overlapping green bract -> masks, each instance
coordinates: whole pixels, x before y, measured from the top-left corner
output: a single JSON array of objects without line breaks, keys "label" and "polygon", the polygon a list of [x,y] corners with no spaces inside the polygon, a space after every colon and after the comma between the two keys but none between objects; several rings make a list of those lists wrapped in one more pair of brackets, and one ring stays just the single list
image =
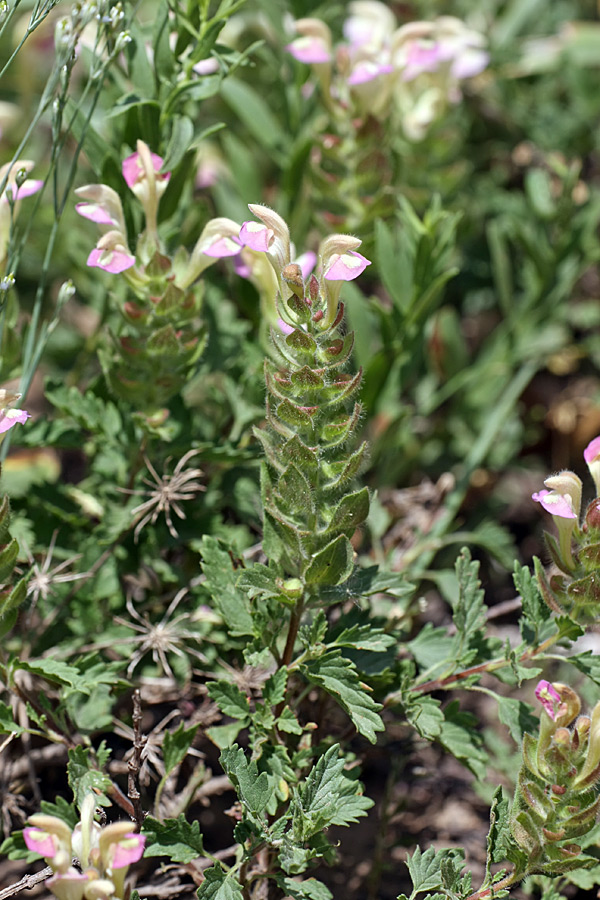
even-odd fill
[{"label": "overlapping green bract", "polygon": [[600,749],[599,736],[600,706],[596,707],[591,716],[580,716],[570,731],[568,727],[579,713],[580,701],[574,691],[564,684],[546,685],[560,702],[555,713],[543,711],[538,740],[525,733],[523,744],[523,760],[518,779],[510,822],[512,836],[525,856],[523,860],[515,857],[516,869],[526,866],[526,874],[537,873],[553,875],[594,864],[594,859],[582,855],[581,846],[574,841],[584,836],[595,826],[600,802],[597,785],[600,774]]},{"label": "overlapping green bract", "polygon": [[370,507],[367,487],[354,492],[348,488],[360,468],[366,452],[365,441],[356,450],[346,447],[360,416],[360,404],[354,399],[361,383],[361,371],[353,375],[343,371],[353,347],[354,334],[342,332],[343,304],[332,326],[323,331],[312,321],[308,299],[296,298],[296,306],[306,321],[287,336],[273,329],[272,334],[278,362],[265,362],[268,430],[254,430],[263,445],[267,460],[262,472],[266,551],[271,559],[276,560],[290,577],[300,579],[307,585],[342,583],[351,575],[354,553],[349,539],[366,518]]}]

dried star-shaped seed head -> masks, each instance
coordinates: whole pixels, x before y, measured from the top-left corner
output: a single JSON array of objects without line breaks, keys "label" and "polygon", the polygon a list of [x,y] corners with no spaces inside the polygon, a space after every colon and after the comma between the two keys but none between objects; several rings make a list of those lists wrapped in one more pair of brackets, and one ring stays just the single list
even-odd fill
[{"label": "dried star-shaped seed head", "polygon": [[[132,510],[132,514],[137,520],[134,532],[135,541],[138,541],[140,533],[147,524],[154,524],[162,512],[164,516],[169,532],[175,538],[179,536],[173,524],[171,510],[183,521],[186,517],[180,502],[193,499],[199,491],[204,491],[205,487],[198,479],[203,475],[202,470],[198,468],[186,468],[186,463],[200,451],[194,449],[187,452],[176,465],[171,475],[166,472],[159,476],[149,459],[145,457],[145,462],[153,480],[143,479],[144,483],[149,486],[150,491],[128,490],[124,492],[148,497],[149,498]],[[165,467],[169,465],[170,459],[166,462]]]}]

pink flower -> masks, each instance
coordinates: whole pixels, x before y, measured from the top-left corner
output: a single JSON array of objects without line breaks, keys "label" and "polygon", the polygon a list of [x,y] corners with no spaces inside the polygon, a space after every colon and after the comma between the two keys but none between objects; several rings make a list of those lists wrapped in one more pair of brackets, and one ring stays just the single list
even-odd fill
[{"label": "pink flower", "polygon": [[118,842],[110,845],[111,851],[111,869],[118,869],[126,867],[139,860],[143,855],[146,838],[142,835],[133,832],[129,832]]},{"label": "pink flower", "polygon": [[234,236],[224,236],[216,239],[210,244],[203,249],[205,255],[215,258],[224,258],[238,255],[240,253],[241,241]]},{"label": "pink flower", "polygon": [[584,459],[588,466],[591,475],[594,481],[596,488],[597,496],[600,496],[600,435],[591,441],[584,450]]},{"label": "pink flower", "polygon": [[577,519],[571,499],[568,495],[560,494],[555,491],[542,490],[531,495],[533,500],[540,503],[545,510],[555,516],[568,519]]},{"label": "pink flower", "polygon": [[538,684],[535,690],[535,697],[539,700],[548,716],[555,721],[567,711],[566,706],[562,701],[560,695],[553,685],[547,681],[541,680]]},{"label": "pink flower", "polygon": [[326,43],[322,38],[312,35],[307,35],[296,39],[285,48],[295,59],[305,64],[312,64],[327,63],[331,61],[331,55],[328,47]]},{"label": "pink flower", "polygon": [[409,46],[405,67],[402,73],[402,81],[410,81],[414,79],[423,72],[432,72],[436,71],[442,61],[446,58],[441,45],[437,43],[431,44],[425,44],[415,41]]},{"label": "pink flower", "polygon": [[[147,178],[147,174],[143,158],[138,148],[138,150],[123,160],[122,167],[123,176],[129,188],[133,189],[143,180]],[[149,157],[155,174],[155,180],[162,183],[166,186],[171,177],[171,173],[160,173],[164,160],[155,153],[149,153]]]},{"label": "pink flower", "polygon": [[15,424],[24,424],[31,414],[24,410],[7,408],[0,410],[0,435],[11,429]]},{"label": "pink flower", "polygon": [[268,228],[265,224],[252,221],[247,221],[242,224],[239,235],[240,243],[257,252],[268,252],[275,236],[273,230]]},{"label": "pink flower", "polygon": [[48,859],[52,859],[59,848],[59,839],[54,835],[46,832],[39,828],[31,827],[26,827],[23,832],[24,841],[28,849]]},{"label": "pink flower", "polygon": [[370,82],[382,75],[392,73],[394,69],[393,65],[377,63],[373,61],[361,61],[353,69],[351,74],[348,79],[348,85],[354,86]]},{"label": "pink flower", "polygon": [[330,257],[327,267],[323,274],[324,278],[329,281],[351,281],[361,274],[371,262],[361,254],[355,251],[349,251],[344,253],[334,254]]},{"label": "pink flower", "polygon": [[9,196],[14,198],[15,202],[25,197],[30,196],[38,192],[42,187],[44,183],[42,180],[32,179],[26,179],[20,186],[14,185],[7,185],[5,192],[2,196],[2,202],[8,202]]},{"label": "pink flower", "polygon": [[115,249],[113,250],[108,249],[102,250],[97,247],[90,252],[86,263],[90,267],[98,267],[112,274],[118,274],[134,266],[136,261],[136,257],[127,252]]},{"label": "pink flower", "polygon": [[75,209],[78,214],[98,224],[108,224],[116,226],[119,225],[118,220],[113,217],[110,213],[97,203],[90,203],[83,202],[76,204]]}]

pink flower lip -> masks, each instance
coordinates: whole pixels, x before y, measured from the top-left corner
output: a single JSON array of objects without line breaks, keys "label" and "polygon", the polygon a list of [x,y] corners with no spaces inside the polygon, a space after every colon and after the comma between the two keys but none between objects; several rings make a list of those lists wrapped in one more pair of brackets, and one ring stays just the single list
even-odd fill
[{"label": "pink flower lip", "polygon": [[588,465],[596,460],[600,455],[600,435],[591,441],[587,446],[584,451],[584,460]]},{"label": "pink flower lip", "polygon": [[12,184],[8,184],[2,197],[2,202],[8,202],[8,196],[10,193],[11,199],[14,195],[15,202],[25,197],[30,196],[38,192],[43,186],[44,182],[41,180],[27,179],[18,187]]},{"label": "pink flower lip", "polygon": [[203,251],[206,256],[217,258],[224,258],[238,255],[240,251],[241,241],[233,236],[226,236],[217,239],[207,248]]},{"label": "pink flower lip", "polygon": [[549,717],[554,721],[565,712],[560,695],[551,683],[542,679],[538,684],[535,690],[535,695],[542,705]]},{"label": "pink flower lip", "polygon": [[443,48],[438,44],[428,45],[424,45],[418,42],[413,42],[409,48],[407,61],[402,76],[402,80],[407,81],[414,80],[420,73],[436,71],[439,65],[445,59]]},{"label": "pink flower lip", "polygon": [[[16,424],[24,424],[30,416],[30,413],[24,410],[7,408],[7,409],[0,410],[0,434],[4,433],[11,429]],[[28,829],[31,830],[35,830],[39,832],[39,829]]]},{"label": "pink flower lip", "polygon": [[240,252],[233,260],[234,268],[237,275],[241,277],[246,279],[250,278],[252,272],[251,268],[244,260]]},{"label": "pink flower lip", "polygon": [[331,55],[324,41],[315,36],[305,36],[297,39],[284,48],[297,60],[305,64],[312,64],[327,63],[331,61]]},{"label": "pink flower lip", "polygon": [[126,867],[139,860],[143,855],[146,838],[142,835],[132,832],[125,835],[123,839],[113,845],[114,849],[112,855],[112,859],[111,868],[118,869]]},{"label": "pink flower lip", "polygon": [[130,268],[135,265],[136,259],[133,255],[117,250],[102,250],[98,248],[94,248],[91,252],[87,260],[88,267],[99,267],[112,274],[118,274]]},{"label": "pink flower lip", "polygon": [[[124,160],[122,164],[122,174],[129,188],[133,188],[136,184],[145,174],[139,153],[136,151]],[[165,182],[169,181],[171,173],[160,173],[164,160],[155,153],[151,153],[150,155],[154,170],[157,175],[158,179]]]},{"label": "pink flower lip", "polygon": [[57,839],[52,835],[38,828],[32,827],[26,827],[23,832],[24,842],[29,850],[39,854],[47,859],[52,859],[55,855],[57,851]]},{"label": "pink flower lip", "polygon": [[472,77],[479,74],[489,65],[490,55],[485,51],[473,48],[465,51],[454,60],[451,69],[451,74],[458,79],[463,79]]},{"label": "pink flower lip", "polygon": [[251,220],[243,223],[240,230],[239,237],[241,244],[259,252],[268,252],[274,237],[274,232],[264,224],[255,222]]},{"label": "pink flower lip", "polygon": [[331,262],[324,274],[324,278],[329,281],[349,281],[354,279],[360,275],[371,262],[361,254],[355,251],[349,251],[343,254],[334,254]]},{"label": "pink flower lip", "polygon": [[578,519],[568,496],[559,494],[555,491],[542,490],[531,495],[533,500],[540,503],[544,509],[552,515],[568,519]]},{"label": "pink flower lip", "polygon": [[120,223],[114,218],[101,205],[89,202],[81,202],[75,205],[76,212],[80,215],[98,224],[109,224],[119,226]]},{"label": "pink flower lip", "polygon": [[380,64],[370,61],[363,61],[356,65],[348,79],[347,83],[351,86],[367,83],[385,74],[391,74],[394,70],[394,66],[390,64]]}]

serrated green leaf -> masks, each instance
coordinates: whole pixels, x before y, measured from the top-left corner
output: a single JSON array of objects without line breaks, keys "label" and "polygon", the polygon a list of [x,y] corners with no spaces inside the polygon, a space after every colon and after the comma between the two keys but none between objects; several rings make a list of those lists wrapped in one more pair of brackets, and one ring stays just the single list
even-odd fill
[{"label": "serrated green leaf", "polygon": [[197,731],[199,726],[195,725],[186,730],[182,722],[174,732],[165,731],[162,747],[165,771],[165,775],[169,775],[184,759],[193,743]]},{"label": "serrated green leaf", "polygon": [[250,709],[247,697],[237,686],[224,680],[214,682],[208,682],[206,686],[210,698],[216,703],[223,714],[238,719],[244,719],[249,715]]},{"label": "serrated green leaf", "polygon": [[204,871],[204,880],[197,892],[198,900],[242,900],[243,897],[242,888],[239,882],[231,872],[225,873],[220,864],[218,864]]},{"label": "serrated green leaf", "polygon": [[514,584],[521,597],[523,615],[518,623],[523,639],[529,646],[536,647],[554,630],[550,609],[543,599],[535,576],[528,567],[515,562],[513,577]]},{"label": "serrated green leaf", "polygon": [[236,789],[239,797],[249,813],[259,816],[264,813],[269,803],[273,790],[270,784],[268,775],[264,772],[259,774],[256,761],[247,759],[243,750],[236,745],[222,751],[220,758],[221,765]]},{"label": "serrated green leaf", "polygon": [[88,794],[94,793],[97,805],[110,806],[111,804],[106,794],[112,787],[111,779],[103,772],[98,769],[91,758],[93,751],[89,748],[78,746],[68,751],[67,774],[69,786],[74,794],[76,804],[80,809],[84,799]]},{"label": "serrated green leaf", "polygon": [[231,558],[227,552],[214,537],[205,535],[201,542],[202,567],[206,580],[206,585],[211,594],[214,604],[221,614],[229,629],[229,633],[233,636],[251,635],[253,633],[252,620],[247,599],[244,593],[237,586],[238,573],[234,570]]},{"label": "serrated green leaf", "polygon": [[284,733],[294,734],[299,735],[303,733],[303,729],[292,710],[286,706],[279,717],[276,722],[277,728]]},{"label": "serrated green leaf", "polygon": [[441,706],[440,701],[428,695],[417,695],[414,700],[411,697],[411,703],[406,709],[406,716],[408,721],[417,731],[421,736],[429,740],[433,740],[440,735],[445,718]]},{"label": "serrated green leaf", "polygon": [[397,644],[397,638],[390,634],[386,634],[382,629],[376,627],[369,623],[355,624],[339,632],[328,646],[338,646],[378,653],[382,653]]},{"label": "serrated green leaf", "polygon": [[469,549],[464,547],[456,562],[456,572],[459,589],[458,597],[453,612],[453,619],[459,638],[459,653],[468,647],[473,636],[480,637],[485,628],[487,608],[483,602],[484,594],[478,577],[479,561],[472,561]]},{"label": "serrated green leaf", "polygon": [[595,684],[600,685],[600,657],[594,651],[590,650],[583,653],[574,655],[568,657],[568,662],[576,667],[580,671],[589,677]]},{"label": "serrated green leaf", "polygon": [[464,860],[464,851],[446,849],[436,852],[435,847],[431,846],[423,852],[418,846],[412,856],[408,856],[406,862],[413,884],[413,891],[412,896],[417,893],[424,893],[443,887],[443,881],[441,867],[443,861],[449,858],[458,861]]},{"label": "serrated green leaf", "polygon": [[263,686],[262,690],[264,702],[269,706],[277,706],[284,701],[286,690],[288,674],[287,668],[283,666],[267,679]]},{"label": "serrated green leaf", "polygon": [[307,777],[305,783],[298,788],[294,795],[293,810],[293,837],[298,843],[302,843],[331,824],[336,812],[336,805],[343,776],[344,760],[339,757],[339,745],[335,744],[319,759]]},{"label": "serrated green leaf", "polygon": [[321,687],[335,698],[348,714],[358,731],[372,743],[376,743],[376,732],[385,730],[378,711],[382,706],[375,702],[360,681],[354,664],[349,660],[341,656],[341,650],[332,650],[313,660],[308,661],[300,667],[308,681]]},{"label": "serrated green leaf", "polygon": [[74,804],[67,802],[63,797],[57,796],[54,803],[42,800],[40,804],[40,810],[47,815],[55,816],[63,820],[72,829],[77,825],[80,820],[79,814]]},{"label": "serrated green leaf", "polygon": [[502,786],[498,786],[495,792],[490,809],[490,826],[487,837],[486,864],[486,874],[490,874],[492,864],[501,862],[506,859],[507,842],[512,842],[509,815],[510,805],[508,800],[503,797]]},{"label": "serrated green leaf", "polygon": [[173,863],[188,864],[204,854],[203,839],[198,821],[188,822],[183,812],[177,819],[167,819],[162,822],[150,816],[145,818],[142,827],[142,834],[146,836],[147,840],[144,852],[145,857],[168,856]]},{"label": "serrated green leaf", "polygon": [[539,720],[533,713],[530,705],[520,700],[513,698],[497,696],[498,708],[498,715],[500,720],[508,729],[513,740],[520,746],[524,732],[536,733],[539,724]]},{"label": "serrated green leaf", "polygon": [[11,709],[4,703],[0,700],[0,734],[11,734],[20,735],[26,730],[14,721]]},{"label": "serrated green leaf", "polygon": [[438,739],[440,743],[471,770],[477,777],[483,779],[487,775],[488,759],[486,752],[482,749],[482,738],[476,729],[477,719],[473,714],[459,709],[459,701],[452,701],[444,710],[445,720],[443,724],[441,733]]},{"label": "serrated green leaf", "polygon": [[222,750],[232,746],[237,738],[239,733],[249,722],[240,720],[221,726],[212,726],[206,729],[206,735],[218,748]]},{"label": "serrated green leaf", "polygon": [[329,890],[324,884],[313,877],[300,881],[287,877],[278,876],[277,883],[286,895],[294,900],[332,900],[333,896]]}]

